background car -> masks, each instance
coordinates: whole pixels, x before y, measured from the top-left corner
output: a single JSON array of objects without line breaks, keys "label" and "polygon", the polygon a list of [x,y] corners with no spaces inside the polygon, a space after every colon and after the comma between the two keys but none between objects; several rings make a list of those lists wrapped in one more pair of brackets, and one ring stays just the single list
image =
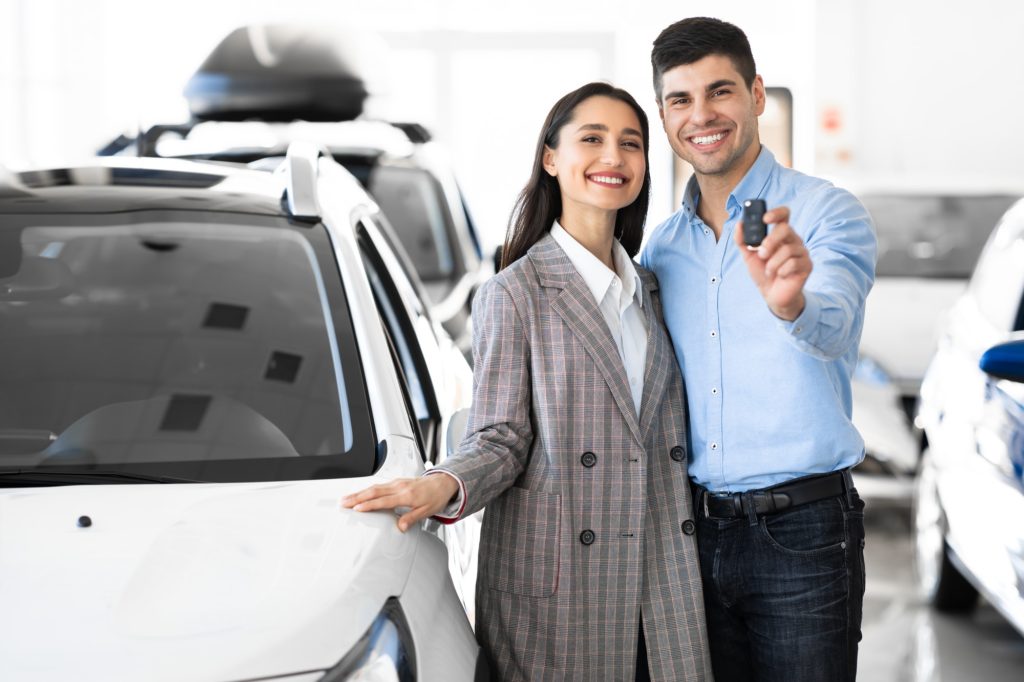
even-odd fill
[{"label": "background car", "polygon": [[836,183],[851,190],[865,204],[875,224],[878,241],[878,257],[875,282],[867,300],[859,360],[852,380],[853,420],[865,440],[866,460],[857,468],[858,488],[872,500],[904,504],[909,503],[925,435],[913,425],[921,381],[928,363],[934,353],[942,320],[963,290],[986,239],[996,221],[1020,195],[1020,188],[969,178],[957,181],[920,178],[879,177],[870,179],[841,179]]},{"label": "background car", "polygon": [[929,442],[916,483],[914,518],[917,574],[924,596],[938,609],[963,612],[974,607],[979,592],[1024,634],[1024,363],[1024,202],[1018,202],[1006,213],[988,241],[965,293],[955,303],[921,387],[920,420]]},{"label": "background car", "polygon": [[325,148],[358,179],[378,202],[425,287],[433,312],[469,360],[471,341],[471,297],[479,285],[494,272],[491,259],[484,259],[480,238],[445,151],[422,125],[360,119],[369,93],[361,71],[358,47],[344,43],[334,32],[311,27],[271,25],[235,29],[218,44],[184,88],[193,119],[186,123],[151,126],[136,137],[122,136],[100,154],[130,154],[253,163],[261,167],[275,163],[293,141],[311,141]]},{"label": "background car", "polygon": [[8,174],[0,185],[0,598],[0,680],[365,679],[481,679],[487,674],[464,609],[471,609],[474,547],[459,547],[462,536],[431,521],[401,534],[391,513],[363,514],[340,508],[340,497],[378,481],[419,474],[460,439],[470,392],[468,365],[437,323],[388,242],[393,239],[375,204],[350,174],[313,146],[298,144],[275,173],[205,163],[144,159],[102,159],[91,165]]}]

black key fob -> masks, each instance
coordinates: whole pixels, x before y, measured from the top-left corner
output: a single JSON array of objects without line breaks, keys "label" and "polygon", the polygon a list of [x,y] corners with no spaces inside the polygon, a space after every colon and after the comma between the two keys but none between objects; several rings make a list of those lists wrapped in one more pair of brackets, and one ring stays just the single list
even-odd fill
[{"label": "black key fob", "polygon": [[767,233],[767,227],[763,219],[764,214],[767,210],[765,201],[761,199],[750,199],[743,202],[743,214],[742,221],[743,241],[748,246],[755,247],[761,244]]}]

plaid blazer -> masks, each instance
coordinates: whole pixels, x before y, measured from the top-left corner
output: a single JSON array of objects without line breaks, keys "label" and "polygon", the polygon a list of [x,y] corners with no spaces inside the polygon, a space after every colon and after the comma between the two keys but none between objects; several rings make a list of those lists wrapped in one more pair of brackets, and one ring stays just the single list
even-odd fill
[{"label": "plaid blazer", "polygon": [[439,467],[463,479],[466,493],[465,516],[486,506],[482,528],[477,589],[476,633],[500,680],[633,680],[641,610],[653,680],[707,680],[712,679],[686,461],[686,418],[683,381],[664,325],[655,276],[640,267],[644,312],[649,326],[644,391],[638,419],[618,350],[589,288],[554,239],[547,234],[525,256],[484,284],[474,300],[474,400],[466,436],[456,454]]}]

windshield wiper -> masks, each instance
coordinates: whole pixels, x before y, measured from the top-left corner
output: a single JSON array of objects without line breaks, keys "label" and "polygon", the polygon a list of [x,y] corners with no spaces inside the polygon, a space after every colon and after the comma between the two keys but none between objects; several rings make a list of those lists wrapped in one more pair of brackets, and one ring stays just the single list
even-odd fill
[{"label": "windshield wiper", "polygon": [[16,470],[0,470],[0,488],[5,487],[54,486],[89,484],[93,485],[115,483],[127,484],[138,483],[200,483],[204,481],[180,478],[104,470],[89,471],[59,470],[20,469]]}]

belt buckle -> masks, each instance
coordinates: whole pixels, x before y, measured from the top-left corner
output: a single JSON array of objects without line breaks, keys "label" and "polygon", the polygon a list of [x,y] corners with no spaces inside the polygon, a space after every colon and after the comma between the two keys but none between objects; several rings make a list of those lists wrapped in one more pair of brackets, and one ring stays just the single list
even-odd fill
[{"label": "belt buckle", "polygon": [[705,489],[703,492],[703,507],[705,518],[711,518],[710,516],[708,502],[708,497],[711,493]]}]

